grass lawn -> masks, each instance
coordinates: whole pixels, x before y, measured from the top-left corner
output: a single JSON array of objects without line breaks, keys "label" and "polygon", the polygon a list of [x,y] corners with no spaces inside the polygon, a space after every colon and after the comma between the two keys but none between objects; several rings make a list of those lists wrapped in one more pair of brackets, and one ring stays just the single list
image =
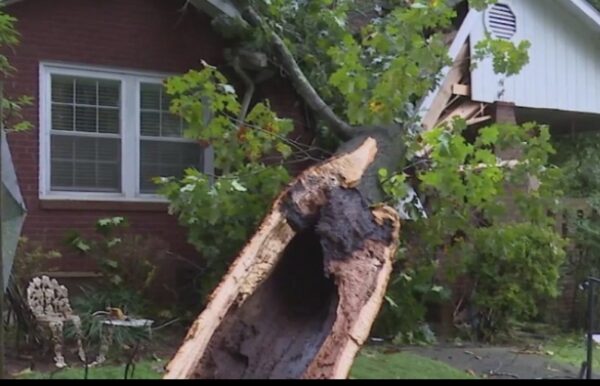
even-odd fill
[{"label": "grass lawn", "polygon": [[[31,372],[24,372],[17,378],[22,379],[84,379],[84,369],[81,367],[74,367],[56,371],[54,374],[49,373]],[[158,371],[164,364],[164,362],[145,360],[136,364],[133,379],[161,379],[162,375]],[[124,375],[125,365],[120,366],[105,366],[94,368],[90,368],[88,374],[88,379],[123,379]]]},{"label": "grass lawn", "polygon": [[[372,348],[364,348],[357,357],[350,374],[350,379],[473,379],[474,377],[462,371],[440,362],[409,353],[402,352],[387,354]],[[54,373],[24,372],[17,378],[22,379],[84,379],[84,369],[80,367],[62,369]],[[163,366],[164,362],[147,360],[137,363],[133,379],[161,379],[162,375],[158,370]],[[88,379],[124,379],[124,365],[120,366],[105,366],[89,369]]]},{"label": "grass lawn", "polygon": [[460,370],[438,361],[433,360],[414,354],[402,352],[387,354],[372,348],[364,348],[357,357],[351,371],[350,378],[355,379],[473,379],[476,378]]},{"label": "grass lawn", "polygon": [[[563,336],[552,340],[544,345],[544,349],[552,353],[553,360],[562,363],[571,365],[579,369],[582,363],[582,362],[586,360],[586,344],[584,334],[582,333],[578,336]],[[593,354],[593,364],[592,368],[595,373],[600,371],[600,347],[595,343]]]}]

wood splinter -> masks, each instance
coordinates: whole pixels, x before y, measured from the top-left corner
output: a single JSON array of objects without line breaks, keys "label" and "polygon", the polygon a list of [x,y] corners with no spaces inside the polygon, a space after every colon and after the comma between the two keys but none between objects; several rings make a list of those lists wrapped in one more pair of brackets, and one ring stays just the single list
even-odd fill
[{"label": "wood splinter", "polygon": [[392,260],[397,248],[400,224],[396,211],[386,206],[371,208],[356,187],[377,153],[376,140],[369,138],[353,150],[335,157],[302,173],[278,196],[259,228],[234,261],[218,286],[213,292],[206,307],[193,324],[180,348],[168,365],[164,379],[212,378],[225,379],[283,379],[346,378],[355,356],[367,337],[381,305],[392,268]]}]

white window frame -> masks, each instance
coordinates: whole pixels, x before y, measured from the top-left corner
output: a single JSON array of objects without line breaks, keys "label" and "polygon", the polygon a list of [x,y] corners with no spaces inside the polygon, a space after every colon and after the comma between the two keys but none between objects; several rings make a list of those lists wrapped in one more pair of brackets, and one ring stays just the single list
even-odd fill
[{"label": "white window frame", "polygon": [[[160,83],[166,78],[175,74],[149,72],[52,62],[41,62],[39,68],[39,199],[46,200],[123,201],[144,202],[167,202],[166,198],[157,194],[140,193],[140,141],[141,137],[140,120],[140,93],[141,83]],[[121,180],[121,192],[57,191],[52,191],[50,178],[51,168],[50,148],[51,122],[51,75],[61,75],[115,80],[120,82],[121,87],[120,94]],[[212,148],[204,148],[203,155],[203,172],[210,174],[214,173]],[[135,128],[127,131],[126,128]]]}]

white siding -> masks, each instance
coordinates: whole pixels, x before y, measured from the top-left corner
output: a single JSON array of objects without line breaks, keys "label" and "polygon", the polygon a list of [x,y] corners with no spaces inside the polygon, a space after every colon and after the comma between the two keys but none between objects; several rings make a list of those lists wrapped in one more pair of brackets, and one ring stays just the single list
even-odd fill
[{"label": "white siding", "polygon": [[[565,6],[566,0],[500,0],[500,2],[510,5],[517,18],[517,32],[512,41],[529,40],[532,46],[529,51],[530,61],[518,75],[504,79],[504,87],[500,86],[502,78],[494,73],[490,59],[480,62],[472,73],[472,100],[491,103],[495,101],[512,102],[521,107],[539,108],[592,113],[600,113],[600,33],[591,28]],[[471,35],[471,48],[485,36],[484,14],[480,13]],[[499,95],[503,88],[503,95]]]}]

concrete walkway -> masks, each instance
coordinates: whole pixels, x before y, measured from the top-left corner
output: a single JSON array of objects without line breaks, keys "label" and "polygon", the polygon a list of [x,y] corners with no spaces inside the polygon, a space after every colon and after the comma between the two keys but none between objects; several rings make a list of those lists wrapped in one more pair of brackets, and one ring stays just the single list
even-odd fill
[{"label": "concrete walkway", "polygon": [[[579,368],[555,362],[550,356],[526,351],[512,347],[480,347],[433,346],[431,347],[407,347],[402,350],[446,363],[454,367],[468,372],[478,377],[493,379],[574,379],[578,378]],[[594,377],[600,379],[600,374],[595,372]]]}]

